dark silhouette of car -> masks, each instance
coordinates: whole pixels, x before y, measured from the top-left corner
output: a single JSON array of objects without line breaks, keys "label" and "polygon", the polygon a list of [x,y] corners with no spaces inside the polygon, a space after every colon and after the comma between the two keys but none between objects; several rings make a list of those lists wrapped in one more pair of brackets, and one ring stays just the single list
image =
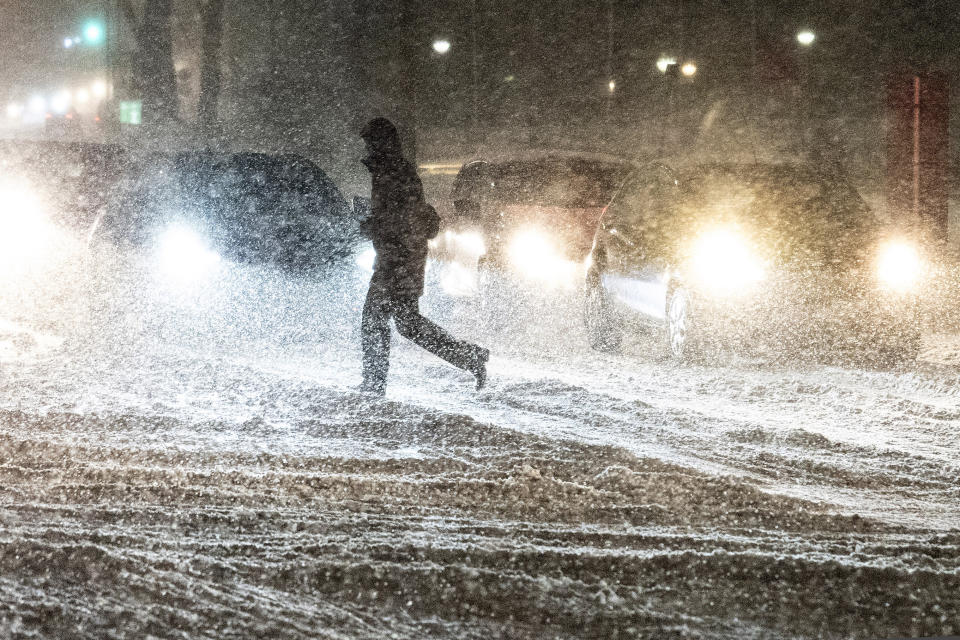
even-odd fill
[{"label": "dark silhouette of car", "polygon": [[584,316],[591,346],[601,351],[617,351],[629,328],[655,328],[674,358],[704,358],[727,346],[739,351],[825,357],[856,354],[898,361],[916,357],[921,334],[917,318],[917,296],[923,285],[926,258],[917,242],[883,230],[854,188],[842,178],[815,167],[783,165],[699,165],[681,172],[656,162],[630,174],[605,209],[597,230],[586,271]]},{"label": "dark silhouette of car", "polygon": [[92,238],[127,247],[143,247],[170,237],[167,232],[173,228],[176,242],[205,248],[208,253],[233,262],[249,264],[274,264],[293,271],[308,271],[341,263],[354,252],[359,240],[359,221],[337,187],[320,168],[306,158],[292,154],[232,153],[187,152],[174,155],[153,155],[141,159],[136,167],[127,173],[122,194],[105,207],[92,232]]},{"label": "dark silhouette of car", "polygon": [[561,280],[573,283],[581,277],[577,268],[588,255],[600,213],[630,165],[621,159],[593,154],[549,152],[496,161],[478,160],[464,165],[455,180],[453,195],[456,217],[447,235],[452,244],[461,243],[468,250],[481,254],[481,267],[539,284],[555,284]]}]

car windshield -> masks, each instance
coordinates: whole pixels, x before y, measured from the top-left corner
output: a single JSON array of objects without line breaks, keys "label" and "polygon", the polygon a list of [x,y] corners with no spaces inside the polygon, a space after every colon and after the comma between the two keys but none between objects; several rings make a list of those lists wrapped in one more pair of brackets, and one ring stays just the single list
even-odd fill
[{"label": "car windshield", "polygon": [[623,172],[623,167],[617,164],[582,160],[546,160],[542,161],[516,161],[495,165],[490,172],[493,196],[496,201],[506,204],[536,205],[566,208],[591,208],[604,206],[614,192],[619,178]]}]

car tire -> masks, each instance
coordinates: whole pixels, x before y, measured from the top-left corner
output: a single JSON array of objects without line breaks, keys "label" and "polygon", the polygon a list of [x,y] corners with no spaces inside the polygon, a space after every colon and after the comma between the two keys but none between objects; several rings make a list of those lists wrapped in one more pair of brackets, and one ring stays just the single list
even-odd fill
[{"label": "car tire", "polygon": [[486,335],[494,335],[507,329],[505,318],[510,316],[508,309],[513,301],[510,296],[504,294],[504,283],[500,272],[488,264],[481,261],[478,266],[477,277],[477,292],[475,300],[480,330]]},{"label": "car tire", "polygon": [[675,286],[668,291],[665,314],[666,322],[666,346],[668,354],[673,360],[684,361],[691,359],[694,351],[691,339],[692,319],[693,319],[691,297],[688,291],[683,286]]},{"label": "car tire", "polygon": [[696,299],[688,289],[680,284],[675,284],[668,290],[665,314],[666,319],[665,336],[663,343],[668,358],[678,362],[694,364],[717,364],[724,360],[722,345],[710,336],[704,327],[703,318],[699,315]]},{"label": "car tire", "polygon": [[588,278],[584,298],[584,321],[589,342],[592,349],[605,353],[618,353],[622,347],[623,333],[622,322],[609,300],[607,295],[597,277]]}]

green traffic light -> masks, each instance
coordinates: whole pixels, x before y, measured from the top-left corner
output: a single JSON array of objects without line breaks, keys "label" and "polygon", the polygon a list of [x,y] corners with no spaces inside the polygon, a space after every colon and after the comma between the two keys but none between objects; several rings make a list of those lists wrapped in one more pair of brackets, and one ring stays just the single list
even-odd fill
[{"label": "green traffic light", "polygon": [[87,44],[94,45],[100,44],[104,41],[105,31],[103,25],[98,21],[89,21],[84,26],[83,31],[84,39]]}]

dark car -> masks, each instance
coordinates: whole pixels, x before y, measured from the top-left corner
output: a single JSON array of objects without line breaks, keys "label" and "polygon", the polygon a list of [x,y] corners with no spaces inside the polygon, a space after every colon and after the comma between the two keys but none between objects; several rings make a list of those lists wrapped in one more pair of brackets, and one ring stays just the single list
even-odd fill
[{"label": "dark car", "polygon": [[670,353],[677,358],[706,355],[725,345],[739,349],[811,354],[868,353],[899,359],[915,358],[921,333],[916,318],[916,299],[924,278],[925,259],[919,245],[908,238],[885,233],[854,188],[844,180],[813,167],[781,165],[705,165],[678,172],[663,164],[653,164],[632,173],[606,207],[596,234],[586,276],[585,319],[591,345],[598,350],[618,350],[628,326],[646,326],[660,329]]},{"label": "dark car", "polygon": [[457,216],[456,225],[445,240],[482,255],[481,263],[487,267],[542,284],[552,284],[562,280],[576,281],[579,268],[588,254],[600,213],[629,167],[627,162],[611,157],[572,153],[547,153],[495,162],[477,161],[464,165],[454,183],[453,198]]},{"label": "dark car", "polygon": [[180,243],[188,242],[228,261],[250,264],[269,263],[295,271],[310,270],[341,262],[353,252],[359,239],[359,223],[337,187],[318,166],[301,156],[252,153],[219,154],[203,152],[190,152],[173,155],[154,155],[141,159],[137,168],[129,173],[122,196],[105,209],[93,233],[94,237],[121,245],[143,247],[170,237],[171,228]]}]

